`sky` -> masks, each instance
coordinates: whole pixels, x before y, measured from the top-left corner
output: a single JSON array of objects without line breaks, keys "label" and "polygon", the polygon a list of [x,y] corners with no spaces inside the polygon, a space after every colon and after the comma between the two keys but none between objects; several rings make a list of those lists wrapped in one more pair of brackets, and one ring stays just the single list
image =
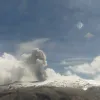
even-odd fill
[{"label": "sky", "polygon": [[[48,66],[52,68],[56,71],[62,73],[66,70],[69,71],[67,74],[73,74],[73,73],[86,78],[91,78],[91,74],[98,77],[99,71],[97,71],[99,68],[100,50],[100,44],[99,46],[100,40],[100,10],[99,12],[100,6],[100,0],[0,0],[0,50],[1,54],[4,52],[10,53],[16,55],[26,52],[27,52],[31,51],[34,47],[38,47],[43,50],[46,54],[47,56]],[[90,65],[95,62],[96,59],[96,68],[94,68],[95,63],[92,70]],[[78,67],[81,66],[83,67]]]}]

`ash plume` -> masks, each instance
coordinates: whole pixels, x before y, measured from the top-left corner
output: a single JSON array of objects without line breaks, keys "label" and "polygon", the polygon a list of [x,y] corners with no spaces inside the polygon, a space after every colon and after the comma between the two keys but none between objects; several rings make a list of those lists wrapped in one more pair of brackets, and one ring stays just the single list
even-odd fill
[{"label": "ash plume", "polygon": [[24,62],[24,63],[30,71],[32,74],[32,76],[35,76],[38,81],[42,81],[46,80],[46,73],[44,68],[46,67],[44,66],[47,66],[46,56],[44,52],[43,51],[38,49],[38,48],[35,49],[31,52],[33,53],[29,55]]}]

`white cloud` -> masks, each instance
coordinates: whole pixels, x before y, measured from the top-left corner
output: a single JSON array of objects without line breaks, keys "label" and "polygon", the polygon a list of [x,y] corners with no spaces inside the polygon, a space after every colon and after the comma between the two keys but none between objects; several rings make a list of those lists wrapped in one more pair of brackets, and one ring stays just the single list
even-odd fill
[{"label": "white cloud", "polygon": [[[19,65],[19,61],[13,56],[9,54],[5,53],[0,57],[0,84],[3,84],[9,82],[11,79],[11,77],[13,81],[14,77],[12,76],[12,72],[9,72],[13,69],[16,69],[16,73],[17,72],[17,68]],[[21,67],[20,66],[20,68],[21,68]],[[20,71],[19,72],[20,74]],[[16,75],[15,74],[15,76],[16,76]]]},{"label": "white cloud", "polygon": [[100,82],[100,75],[97,75],[95,78],[96,82],[97,81],[99,80]]},{"label": "white cloud", "polygon": [[17,50],[17,54],[23,53],[27,53],[31,52],[34,48],[38,48],[42,47],[45,43],[45,42],[49,40],[48,38],[42,38],[40,39],[33,40],[31,41],[23,42],[19,44],[17,44],[18,49]]},{"label": "white cloud", "polygon": [[90,76],[92,78],[98,80],[96,79],[100,79],[99,76],[100,78],[100,56],[97,56],[96,59],[95,57],[91,63],[86,63],[78,65],[71,66],[69,67],[65,67],[65,70],[70,72],[70,74],[73,73],[78,75],[79,74],[83,74],[85,76],[89,77]]},{"label": "white cloud", "polygon": [[63,74],[68,76],[73,75],[71,71],[67,71]]},{"label": "white cloud", "polygon": [[61,77],[61,74],[60,73],[56,73],[53,69],[49,68],[46,69],[47,77],[52,79],[53,78],[57,77]]},{"label": "white cloud", "polygon": [[63,65],[67,65],[65,66],[70,65],[77,65],[85,63],[87,61],[63,61],[59,64]]},{"label": "white cloud", "polygon": [[63,65],[67,65],[65,66],[70,65],[78,65],[83,64],[91,60],[93,58],[67,58],[69,59],[62,60],[60,64]]},{"label": "white cloud", "polygon": [[87,33],[84,37],[88,39],[93,38],[95,36],[91,33]]}]

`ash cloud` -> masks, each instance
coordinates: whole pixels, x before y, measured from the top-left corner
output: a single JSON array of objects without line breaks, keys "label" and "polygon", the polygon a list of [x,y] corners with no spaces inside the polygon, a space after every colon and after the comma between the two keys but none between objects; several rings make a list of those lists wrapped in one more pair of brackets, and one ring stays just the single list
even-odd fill
[{"label": "ash cloud", "polygon": [[42,81],[46,80],[46,73],[44,67],[47,66],[46,56],[43,51],[38,49],[39,48],[37,48],[33,50],[31,56],[30,54],[28,58],[27,56],[27,58],[24,62],[24,63],[28,68],[32,74],[32,76],[35,76],[38,81]]}]

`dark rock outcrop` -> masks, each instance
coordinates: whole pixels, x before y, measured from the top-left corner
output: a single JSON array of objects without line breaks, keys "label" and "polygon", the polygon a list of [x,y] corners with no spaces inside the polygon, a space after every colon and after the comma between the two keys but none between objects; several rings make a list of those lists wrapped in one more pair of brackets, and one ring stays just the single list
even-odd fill
[{"label": "dark rock outcrop", "polygon": [[49,87],[44,86],[40,87],[24,87],[16,89],[10,89],[0,92],[0,100],[100,100],[100,88],[98,87],[94,87],[90,88],[86,91],[79,89],[70,88],[66,87],[67,88],[55,87]]}]

